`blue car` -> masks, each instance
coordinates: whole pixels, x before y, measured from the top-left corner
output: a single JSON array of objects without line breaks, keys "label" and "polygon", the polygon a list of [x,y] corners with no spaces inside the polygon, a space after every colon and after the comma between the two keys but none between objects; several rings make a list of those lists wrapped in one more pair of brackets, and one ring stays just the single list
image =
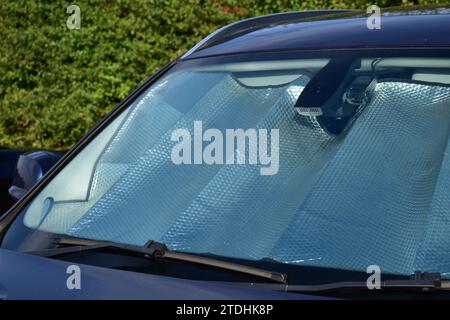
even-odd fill
[{"label": "blue car", "polygon": [[237,22],[218,30],[153,75],[126,98],[64,156],[48,152],[21,154],[9,192],[16,202],[0,219],[0,299],[238,299],[242,300],[366,298],[389,299],[450,297],[450,68],[450,7],[383,9],[379,12],[340,10],[294,12],[270,15]]}]

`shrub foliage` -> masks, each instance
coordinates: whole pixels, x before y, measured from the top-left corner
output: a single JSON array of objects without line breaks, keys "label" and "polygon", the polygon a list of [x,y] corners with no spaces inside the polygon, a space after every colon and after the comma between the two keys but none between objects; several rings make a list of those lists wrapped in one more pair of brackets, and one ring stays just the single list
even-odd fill
[{"label": "shrub foliage", "polygon": [[[151,74],[175,57],[188,49],[205,36],[219,27],[237,20],[267,13],[324,8],[366,8],[371,2],[360,0],[307,0],[303,1],[285,0],[133,0],[123,1],[93,0],[65,1],[1,0],[0,8],[0,145],[15,148],[22,147],[60,149],[67,149],[115,105]],[[66,8],[71,4],[77,4],[81,10],[81,29],[69,30],[66,25],[67,17]],[[382,0],[376,4],[383,6],[434,3],[438,1]]]}]

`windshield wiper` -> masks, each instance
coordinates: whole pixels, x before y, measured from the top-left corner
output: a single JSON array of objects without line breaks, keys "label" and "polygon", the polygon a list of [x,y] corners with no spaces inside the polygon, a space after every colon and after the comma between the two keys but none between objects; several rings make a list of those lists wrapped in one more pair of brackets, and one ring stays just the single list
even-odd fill
[{"label": "windshield wiper", "polygon": [[[380,291],[375,289],[369,290],[366,282],[352,281],[346,282],[337,282],[315,285],[297,285],[281,284],[259,283],[234,283],[235,285],[242,286],[248,286],[256,288],[287,292],[316,293],[327,293],[345,291],[360,291],[365,290],[375,292]],[[426,272],[422,272],[418,271],[411,275],[410,279],[400,280],[389,280],[381,281],[380,285],[380,289],[397,290],[406,290],[424,292],[445,291],[450,290],[450,280],[443,280],[440,273]]]},{"label": "windshield wiper", "polygon": [[206,266],[214,267],[226,270],[233,271],[258,277],[267,279],[284,284],[287,282],[287,275],[285,274],[257,268],[212,258],[200,256],[192,254],[173,251],[169,249],[166,245],[152,240],[147,242],[144,246],[140,246],[106,241],[101,241],[71,237],[59,237],[54,239],[54,243],[60,245],[70,245],[67,247],[61,247],[39,251],[26,252],[28,253],[50,258],[62,255],[104,249],[112,249],[135,254],[140,255],[146,258],[156,259],[166,259],[193,263]]}]

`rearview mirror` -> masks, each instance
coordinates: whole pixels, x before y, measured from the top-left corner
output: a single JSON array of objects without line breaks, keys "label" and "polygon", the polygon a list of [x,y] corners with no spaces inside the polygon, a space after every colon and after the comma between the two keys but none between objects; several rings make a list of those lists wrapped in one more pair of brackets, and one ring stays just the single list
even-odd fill
[{"label": "rearview mirror", "polygon": [[32,187],[43,177],[45,173],[49,171],[54,164],[62,157],[63,153],[62,152],[46,151],[37,151],[25,154],[19,156],[15,170],[12,185],[8,190],[13,199],[17,201],[24,196],[27,191]]}]

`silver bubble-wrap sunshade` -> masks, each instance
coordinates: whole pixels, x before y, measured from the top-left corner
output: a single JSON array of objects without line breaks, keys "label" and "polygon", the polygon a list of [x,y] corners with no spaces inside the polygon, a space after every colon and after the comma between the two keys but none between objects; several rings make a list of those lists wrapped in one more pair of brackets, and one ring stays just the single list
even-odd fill
[{"label": "silver bubble-wrap sunshade", "polygon": [[[297,114],[294,105],[310,78],[302,76],[287,86],[248,88],[229,75],[211,73],[198,78],[210,85],[206,93],[189,108],[182,109],[176,101],[164,100],[158,92],[165,90],[164,83],[136,103],[98,160],[92,175],[88,199],[82,202],[56,202],[41,227],[75,236],[144,245],[150,239],[166,243],[173,250],[207,253],[251,259],[271,258],[280,262],[365,271],[369,265],[376,264],[386,273],[410,274],[416,270],[450,272],[450,126],[450,87],[433,84],[395,80],[379,82],[368,93],[366,101],[344,131],[338,136],[328,133],[315,118]],[[169,158],[175,142],[171,141],[171,132],[184,127],[192,132],[195,120],[202,120],[203,130],[214,128],[224,131],[229,128],[279,129],[279,169],[277,174],[264,176],[260,172],[262,165],[176,165]],[[73,212],[64,219],[64,212]]]},{"label": "silver bubble-wrap sunshade", "polygon": [[[444,192],[445,183],[438,181],[449,137],[450,109],[450,88],[392,81],[377,84],[371,99],[342,141],[336,153],[323,169],[318,180],[311,189],[269,256],[284,262],[362,270],[373,264],[378,265],[383,272],[409,274],[424,264],[416,260],[417,251],[426,233],[435,233],[439,225],[426,225],[439,205],[432,200],[435,193]],[[449,183],[450,175],[442,178]],[[446,255],[447,266],[450,255]],[[427,246],[425,250],[435,250]]]},{"label": "silver bubble-wrap sunshade", "polygon": [[[108,190],[92,207],[68,232],[79,236],[86,235],[139,244],[143,244],[149,239],[160,239],[183,211],[217,173],[221,169],[222,165],[175,165],[171,159],[171,152],[175,142],[171,141],[171,134],[175,129],[185,128],[193,132],[193,121],[202,120],[203,130],[215,128],[223,131],[230,126],[234,128],[252,128],[268,111],[285,91],[282,87],[272,89],[268,88],[249,90],[243,87],[228,75],[224,75],[197,103],[178,119],[146,150],[135,161],[128,165],[128,169]],[[145,140],[149,135],[147,127],[130,126],[130,130],[135,130],[139,132],[136,136],[141,136]],[[118,160],[125,148],[121,144],[116,151]],[[160,105],[150,105],[161,109]],[[102,185],[100,181],[92,184]],[[106,180],[101,174],[99,179]],[[123,213],[130,212],[132,217]]]}]

